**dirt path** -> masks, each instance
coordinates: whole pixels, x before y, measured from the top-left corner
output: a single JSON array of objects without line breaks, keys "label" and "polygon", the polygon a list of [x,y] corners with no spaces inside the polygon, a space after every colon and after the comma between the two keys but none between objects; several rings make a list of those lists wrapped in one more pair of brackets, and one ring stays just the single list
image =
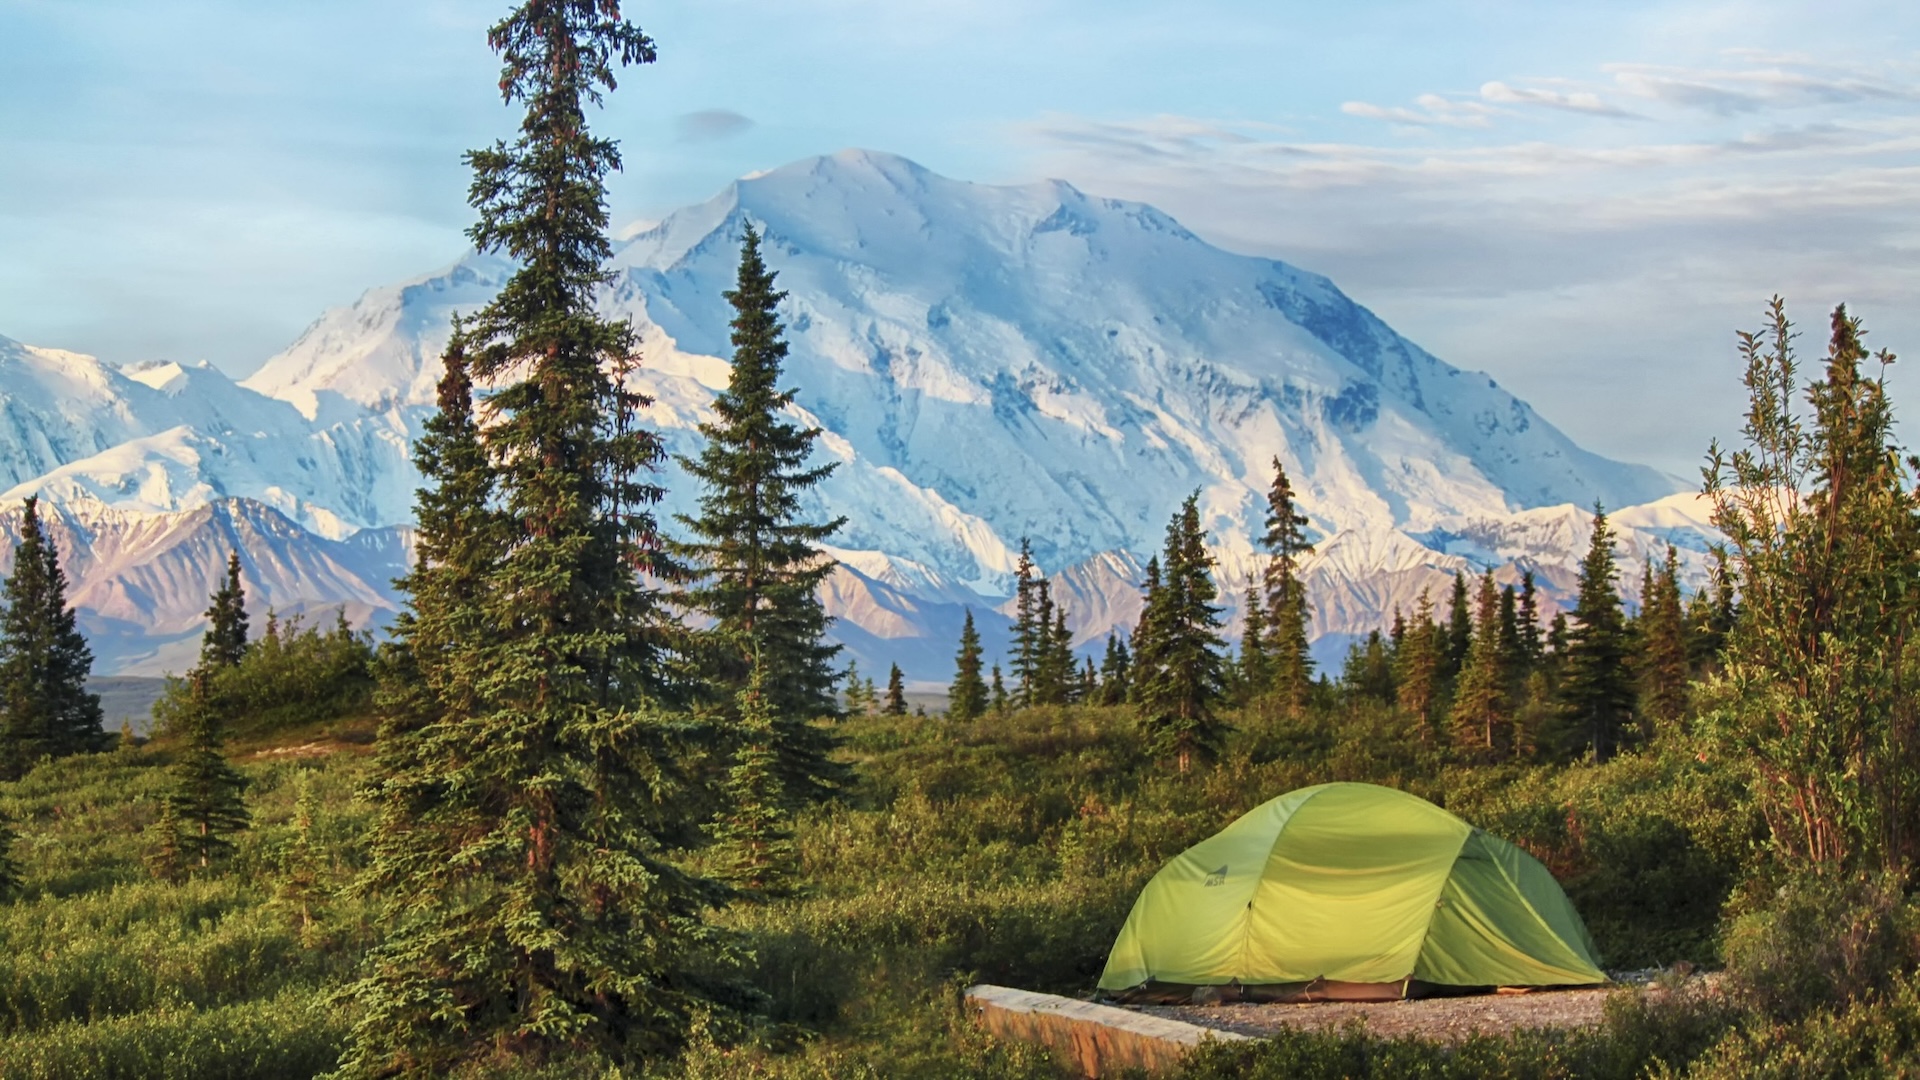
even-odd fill
[{"label": "dirt path", "polygon": [[1500,1034],[1518,1029],[1586,1027],[1601,1023],[1608,997],[1632,990],[1618,987],[1597,989],[1543,990],[1524,993],[1431,998],[1384,1002],[1328,1002],[1293,1004],[1232,1003],[1211,1005],[1135,1006],[1137,1012],[1256,1037],[1267,1037],[1283,1029],[1334,1030],[1358,1021],[1370,1035],[1386,1038],[1410,1036],[1454,1042],[1474,1034]]}]

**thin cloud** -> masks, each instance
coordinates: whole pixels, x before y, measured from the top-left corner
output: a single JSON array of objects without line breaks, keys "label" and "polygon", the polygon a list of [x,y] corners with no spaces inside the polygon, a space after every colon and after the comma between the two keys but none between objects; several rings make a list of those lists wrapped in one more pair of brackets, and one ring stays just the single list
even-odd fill
[{"label": "thin cloud", "polygon": [[1606,102],[1593,92],[1585,91],[1562,92],[1532,87],[1516,87],[1501,81],[1489,81],[1482,85],[1479,92],[1482,99],[1496,104],[1538,106],[1589,115],[1620,118],[1643,119],[1640,115]]},{"label": "thin cloud", "polygon": [[1423,127],[1435,125],[1468,128],[1485,128],[1490,126],[1493,110],[1476,102],[1451,100],[1436,94],[1425,94],[1416,99],[1416,108],[1396,106],[1381,106],[1359,101],[1350,101],[1342,104],[1341,111],[1348,115],[1387,121],[1398,124]]},{"label": "thin cloud", "polygon": [[1797,58],[1732,50],[1728,57],[1757,65],[1743,68],[1693,68],[1627,63],[1604,65],[1620,91],[1649,100],[1728,117],[1778,108],[1801,108],[1869,102],[1906,103],[1920,101],[1920,84],[1838,72]]},{"label": "thin cloud", "polygon": [[752,119],[740,113],[725,109],[707,109],[683,114],[676,119],[679,142],[688,143],[698,143],[718,141],[740,135],[755,126]]}]

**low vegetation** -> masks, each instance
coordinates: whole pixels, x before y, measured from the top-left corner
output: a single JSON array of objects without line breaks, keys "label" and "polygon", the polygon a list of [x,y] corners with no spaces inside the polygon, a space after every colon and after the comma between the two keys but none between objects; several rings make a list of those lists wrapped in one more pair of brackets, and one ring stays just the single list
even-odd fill
[{"label": "low vegetation", "polygon": [[[1165,859],[1277,792],[1338,778],[1410,789],[1524,845],[1552,865],[1583,912],[1610,968],[1731,962],[1729,993],[1717,1001],[1621,1001],[1600,1031],[1476,1039],[1454,1050],[1347,1034],[1292,1034],[1260,1047],[1221,1047],[1192,1059],[1188,1076],[1537,1076],[1744,1075],[1772,1060],[1908,1060],[1911,1039],[1893,1028],[1920,1018],[1920,1001],[1894,976],[1913,964],[1913,914],[1897,887],[1871,880],[1830,886],[1793,877],[1760,900],[1747,874],[1763,825],[1697,757],[1661,743],[1603,764],[1481,767],[1424,748],[1392,710],[1312,708],[1299,715],[1233,712],[1217,764],[1181,775],[1143,749],[1130,709],[1067,705],[987,714],[972,722],[882,714],[843,722],[844,757],[859,778],[847,798],[797,815],[798,885],[791,896],[729,906],[717,920],[736,940],[750,1010],[708,1014],[684,1054],[654,1064],[657,1077],[1058,1077],[1039,1049],[994,1044],[963,1022],[958,990],[982,980],[1074,995],[1088,992],[1137,890]],[[340,997],[373,937],[370,908],[353,890],[373,812],[355,793],[369,773],[365,747],[309,725],[282,729],[234,750],[254,819],[220,872],[160,881],[146,868],[147,834],[169,789],[176,738],[43,763],[0,795],[25,872],[20,897],[0,914],[0,1028],[8,1042],[0,1077],[298,1077],[324,1074],[343,1052],[354,1015]]]}]

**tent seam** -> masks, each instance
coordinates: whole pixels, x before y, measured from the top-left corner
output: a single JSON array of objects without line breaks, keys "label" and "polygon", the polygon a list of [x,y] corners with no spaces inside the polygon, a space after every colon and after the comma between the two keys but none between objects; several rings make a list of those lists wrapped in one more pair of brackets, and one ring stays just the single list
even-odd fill
[{"label": "tent seam", "polygon": [[1460,845],[1451,861],[1435,895],[1433,904],[1429,909],[1428,918],[1422,933],[1419,947],[1415,953],[1413,964],[1406,978],[1412,979],[1419,966],[1429,939],[1439,903],[1444,897],[1445,890],[1452,880],[1455,867],[1464,853],[1465,847],[1480,829],[1469,824],[1466,834],[1462,837]]},{"label": "tent seam", "polygon": [[1257,871],[1253,890],[1242,913],[1242,938],[1240,952],[1240,970],[1245,971],[1250,970],[1248,966],[1251,943],[1254,899],[1258,896],[1260,884],[1266,880],[1266,871],[1293,818],[1310,802],[1333,787],[1333,783],[1319,784],[1289,812],[1286,818],[1275,831],[1273,844],[1269,847],[1267,856]]}]

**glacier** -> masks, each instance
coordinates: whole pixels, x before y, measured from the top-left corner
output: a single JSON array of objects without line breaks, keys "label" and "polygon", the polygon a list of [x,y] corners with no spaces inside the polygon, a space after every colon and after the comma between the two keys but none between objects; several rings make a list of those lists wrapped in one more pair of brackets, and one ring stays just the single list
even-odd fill
[{"label": "glacier", "polygon": [[[712,395],[725,384],[730,289],[745,224],[755,225],[783,290],[796,418],[822,429],[817,455],[838,464],[807,512],[849,518],[833,545],[840,566],[825,591],[838,637],[869,674],[896,662],[922,686],[946,680],[963,613],[972,607],[990,644],[1002,640],[1014,564],[1024,538],[1065,603],[1076,644],[1091,647],[1138,616],[1138,573],[1181,500],[1197,491],[1234,624],[1238,594],[1260,564],[1255,544],[1275,456],[1290,474],[1318,550],[1305,566],[1317,634],[1328,646],[1381,625],[1428,587],[1441,597],[1453,572],[1492,569],[1502,582],[1535,571],[1551,609],[1569,596],[1595,502],[1614,508],[1630,601],[1643,563],[1676,544],[1689,582],[1703,582],[1712,529],[1702,504],[1676,477],[1588,453],[1486,375],[1451,366],[1405,339],[1323,277],[1278,261],[1231,253],[1204,241],[1152,206],[1091,196],[1059,181],[1000,187],[944,178],[896,155],[852,149],[753,175],[618,242],[600,307],[639,331],[649,418],[675,454],[696,455]],[[82,355],[0,340],[0,504],[37,493],[62,510],[77,546],[148,523],[152,536],[225,536],[269,602],[303,610],[345,605],[351,618],[378,623],[398,608],[389,579],[405,568],[414,486],[407,450],[429,410],[450,318],[486,303],[513,268],[497,256],[470,252],[451,265],[326,312],[285,350],[237,383],[211,368],[156,363],[119,370]],[[93,559],[78,548],[71,558],[87,632],[112,639],[102,669],[140,673],[184,666],[164,642],[195,633],[187,596],[204,595],[219,561],[151,562],[136,588],[123,559]],[[669,464],[661,524],[692,510],[698,490]],[[162,601],[159,574],[180,577]]]}]

